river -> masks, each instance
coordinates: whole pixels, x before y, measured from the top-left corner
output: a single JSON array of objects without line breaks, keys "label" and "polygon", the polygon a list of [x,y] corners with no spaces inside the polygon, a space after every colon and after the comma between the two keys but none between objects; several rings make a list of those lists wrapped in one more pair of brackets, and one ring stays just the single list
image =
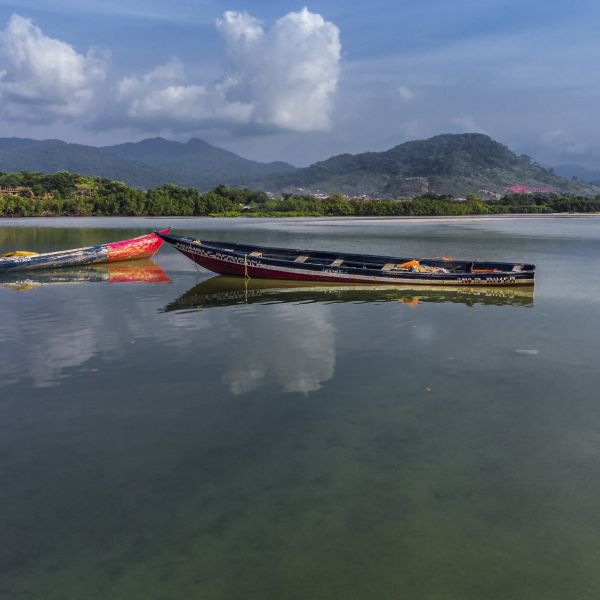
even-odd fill
[{"label": "river", "polygon": [[448,219],[329,219],[69,218],[0,220],[0,249],[51,250],[122,239],[168,225],[184,235],[270,245],[399,255],[443,256],[537,263],[535,291],[447,292],[432,290],[373,291],[267,287],[215,278],[170,248],[162,248],[152,263],[67,273],[57,278],[19,276],[0,284],[0,597],[12,600],[106,599],[115,600],[378,600],[459,598],[463,600],[589,600],[600,597],[600,299],[600,217]]}]

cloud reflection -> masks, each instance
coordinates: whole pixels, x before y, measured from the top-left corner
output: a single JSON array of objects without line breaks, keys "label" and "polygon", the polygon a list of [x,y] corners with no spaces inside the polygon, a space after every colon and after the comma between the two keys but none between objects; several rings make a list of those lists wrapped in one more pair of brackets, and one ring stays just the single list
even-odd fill
[{"label": "cloud reflection", "polygon": [[331,321],[330,309],[323,305],[296,305],[288,304],[271,306],[245,321],[243,326],[230,339],[231,366],[225,372],[223,379],[233,394],[239,395],[250,392],[258,388],[260,384],[271,380],[284,391],[308,394],[318,389],[333,376],[335,368],[335,329]]}]

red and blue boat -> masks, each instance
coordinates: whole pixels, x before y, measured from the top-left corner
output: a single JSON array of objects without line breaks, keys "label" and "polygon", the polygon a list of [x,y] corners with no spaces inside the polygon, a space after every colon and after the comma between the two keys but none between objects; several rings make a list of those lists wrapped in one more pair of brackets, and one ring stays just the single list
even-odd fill
[{"label": "red and blue boat", "polygon": [[447,257],[439,258],[419,258],[372,255],[338,252],[291,249],[202,240],[157,232],[159,236],[191,260],[209,270],[219,274],[254,278],[356,284],[399,285],[502,286],[533,285],[535,268],[533,264],[486,261],[456,260]]},{"label": "red and blue boat", "polygon": [[59,268],[134,260],[151,258],[163,244],[163,239],[159,236],[168,234],[170,230],[166,229],[159,232],[155,232],[134,238],[82,248],[39,253],[24,251],[13,251],[0,255],[0,274],[16,271]]}]

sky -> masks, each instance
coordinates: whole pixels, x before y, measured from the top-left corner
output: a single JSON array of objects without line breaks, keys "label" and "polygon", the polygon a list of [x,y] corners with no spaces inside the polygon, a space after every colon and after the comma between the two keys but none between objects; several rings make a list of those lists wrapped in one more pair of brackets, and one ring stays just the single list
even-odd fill
[{"label": "sky", "polygon": [[285,160],[300,167],[335,154],[385,150],[403,142],[444,133],[482,132],[546,165],[574,164],[600,168],[600,2],[589,0],[371,0],[319,0],[314,2],[183,0],[0,0],[0,137],[54,138],[100,146],[158,136],[183,141],[195,136],[258,161]]}]

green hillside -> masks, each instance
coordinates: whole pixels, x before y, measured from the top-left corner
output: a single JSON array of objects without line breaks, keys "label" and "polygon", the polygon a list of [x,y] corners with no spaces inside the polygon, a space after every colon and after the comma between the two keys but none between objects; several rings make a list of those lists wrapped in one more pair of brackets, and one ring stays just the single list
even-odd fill
[{"label": "green hillside", "polygon": [[426,140],[410,141],[383,152],[368,152],[355,155],[343,154],[290,173],[272,177],[253,183],[260,189],[272,191],[298,191],[329,194],[335,192],[356,196],[363,195],[374,197],[411,197],[420,193],[451,194],[455,196],[465,196],[470,193],[480,193],[484,190],[493,193],[504,193],[507,187],[514,185],[537,186],[548,186],[562,192],[579,193],[595,193],[588,185],[567,181],[523,155],[518,156],[505,146],[482,134],[443,134]]},{"label": "green hillside", "polygon": [[207,189],[222,183],[227,184],[238,184],[242,181],[295,170],[294,166],[283,162],[261,163],[243,158],[231,152],[214,146],[198,138],[193,138],[184,144],[160,138],[153,138],[134,143],[129,143],[101,148],[107,153],[155,167],[172,174],[172,181],[194,186],[200,189]]},{"label": "green hillside", "polygon": [[13,138],[12,143],[5,139],[0,139],[0,171],[9,172],[34,171],[48,174],[63,171],[75,172],[90,176],[104,177],[124,182],[134,187],[143,188],[155,187],[170,181],[172,174],[135,160],[128,160],[99,148],[78,144],[71,144],[58,140],[23,140],[19,143]]},{"label": "green hillside", "polygon": [[365,199],[351,200],[338,194],[323,198],[307,195],[284,194],[283,198],[273,198],[263,192],[220,185],[202,194],[194,187],[183,188],[170,183],[145,192],[106,178],[90,177],[64,171],[51,174],[27,172],[15,173],[0,173],[0,216],[10,217],[107,215],[132,216],[150,215],[157,216],[275,216],[279,217],[302,216],[426,216],[523,213],[530,214],[545,214],[559,212],[600,213],[600,195],[594,198],[562,194],[511,194],[486,202],[475,195],[468,195],[465,201],[458,201],[448,196],[437,196],[430,193],[404,201],[389,199]]},{"label": "green hillside", "polygon": [[123,182],[140,189],[146,189],[170,183],[202,190],[207,190],[221,183],[236,185],[248,180],[293,170],[293,166],[282,162],[262,163],[246,159],[196,138],[184,143],[170,141],[160,138],[149,139],[138,142],[100,148],[78,144],[71,144],[58,140],[35,140],[15,138],[0,138],[0,171],[7,172],[32,171],[50,173],[64,170],[91,176],[100,176]]}]

